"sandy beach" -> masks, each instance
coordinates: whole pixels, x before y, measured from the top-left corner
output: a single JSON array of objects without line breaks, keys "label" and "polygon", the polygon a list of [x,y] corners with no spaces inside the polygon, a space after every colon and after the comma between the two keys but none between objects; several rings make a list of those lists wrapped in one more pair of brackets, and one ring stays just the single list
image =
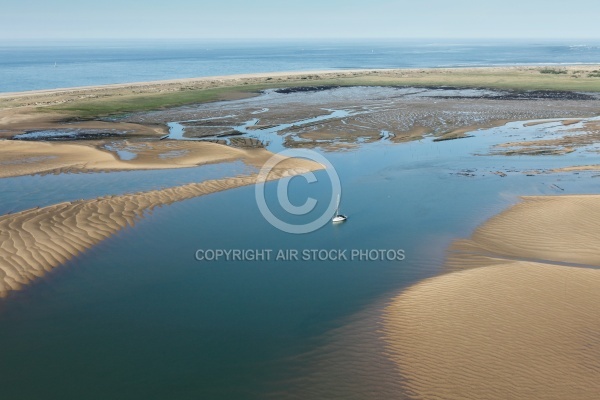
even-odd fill
[{"label": "sandy beach", "polygon": [[385,334],[391,357],[398,366],[410,398],[481,399],[525,398],[532,399],[595,399],[600,391],[600,342],[597,333],[600,328],[600,271],[599,230],[596,222],[600,216],[600,195],[582,196],[526,197],[521,203],[495,217],[476,230],[471,238],[455,242],[451,248],[447,268],[451,272],[424,281],[403,292],[392,301],[385,311]]},{"label": "sandy beach", "polygon": [[[497,67],[427,68],[383,69],[359,69],[325,70],[278,72],[244,74],[165,80],[105,85],[101,85],[17,92],[0,93],[0,105],[10,104],[24,106],[57,104],[90,98],[176,91],[186,88],[209,88],[247,84],[271,83],[277,86],[303,81],[313,84],[321,80],[368,78],[376,83],[389,84],[391,79],[407,80],[412,79],[428,84],[439,79],[443,83],[454,86],[465,84],[471,87],[470,80],[483,88],[487,79],[497,74],[510,74],[516,76],[517,80],[522,81],[540,76],[539,72],[546,67],[538,66],[502,66]],[[586,75],[598,69],[599,65],[562,66],[568,75],[576,76],[586,82]],[[562,80],[562,76],[546,75],[544,80],[553,81]],[[595,85],[587,89],[592,91]]]}]

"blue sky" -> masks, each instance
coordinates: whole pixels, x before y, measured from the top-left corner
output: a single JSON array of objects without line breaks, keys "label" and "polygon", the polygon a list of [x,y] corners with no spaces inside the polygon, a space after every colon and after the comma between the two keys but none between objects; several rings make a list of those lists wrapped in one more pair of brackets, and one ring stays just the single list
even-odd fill
[{"label": "blue sky", "polygon": [[302,0],[298,1],[272,0],[195,0],[147,0],[143,1],[111,0],[4,0],[0,8],[0,39],[43,38],[268,38],[532,38],[600,38],[600,0],[576,0],[568,2],[552,0],[506,0],[502,1],[446,0],[409,1],[371,0]]}]

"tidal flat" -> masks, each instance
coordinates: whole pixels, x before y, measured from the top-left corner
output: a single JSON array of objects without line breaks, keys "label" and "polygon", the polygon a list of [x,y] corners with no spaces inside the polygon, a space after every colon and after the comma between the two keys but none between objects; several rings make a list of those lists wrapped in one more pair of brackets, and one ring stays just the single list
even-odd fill
[{"label": "tidal flat", "polygon": [[[21,107],[4,106],[0,140],[1,246],[0,342],[9,344],[0,367],[7,396],[35,398],[50,393],[99,398],[121,394],[148,398],[179,397],[308,399],[313,398],[502,398],[506,393],[533,398],[551,393],[591,398],[597,391],[598,366],[593,357],[597,344],[598,321],[594,313],[597,302],[598,232],[593,223],[597,211],[600,96],[593,90],[564,91],[559,88],[581,78],[557,77],[524,68],[516,72],[556,83],[547,90],[469,85],[432,85],[433,77],[424,85],[378,86],[383,72],[349,72],[348,82],[308,84],[300,77],[297,85],[282,86],[281,80],[241,98],[200,103],[168,103],[164,109],[131,103],[131,109],[108,106],[92,110],[80,91],[40,93],[41,110],[27,93],[10,98]],[[298,148],[314,150],[330,162],[342,184],[342,209],[350,218],[344,225],[328,224],[310,234],[294,235],[279,231],[262,216],[255,199],[256,172],[274,152]],[[406,260],[299,261],[271,260],[200,262],[193,258],[197,249],[240,249],[403,249]],[[319,205],[307,215],[290,217],[289,223],[304,223],[324,211],[332,195],[326,168],[317,164],[288,159],[265,186],[265,198],[279,217],[285,215],[277,203],[279,178],[289,178],[288,194],[293,205],[314,197]],[[406,72],[408,77],[442,76],[445,71]],[[92,90],[115,90],[125,96],[131,86]],[[99,130],[119,135],[85,137]],[[515,369],[515,354],[529,354]],[[300,177],[310,172],[317,178],[313,184]],[[141,91],[162,87],[140,83]],[[40,385],[26,384],[32,374]],[[472,73],[472,83],[485,78]]]}]

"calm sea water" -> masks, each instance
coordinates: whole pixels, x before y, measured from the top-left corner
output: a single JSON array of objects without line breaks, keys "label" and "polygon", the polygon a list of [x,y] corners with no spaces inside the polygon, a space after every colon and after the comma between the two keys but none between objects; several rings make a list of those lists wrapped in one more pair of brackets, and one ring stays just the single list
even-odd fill
[{"label": "calm sea water", "polygon": [[557,41],[462,41],[458,40],[418,41],[397,40],[373,41],[198,41],[187,40],[173,41],[160,40],[148,41],[134,41],[11,42],[0,42],[0,92],[7,92],[92,85],[245,73],[362,68],[395,68],[508,65],[600,63],[600,40]]}]

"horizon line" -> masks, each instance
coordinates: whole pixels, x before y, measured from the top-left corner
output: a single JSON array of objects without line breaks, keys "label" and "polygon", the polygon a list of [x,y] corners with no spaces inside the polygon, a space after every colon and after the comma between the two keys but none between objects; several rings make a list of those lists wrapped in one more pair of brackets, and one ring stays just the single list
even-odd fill
[{"label": "horizon line", "polygon": [[279,37],[275,38],[269,37],[138,37],[133,36],[129,37],[32,37],[21,37],[17,38],[11,37],[0,37],[0,41],[8,41],[13,40],[26,41],[48,41],[65,40],[74,41],[97,40],[218,40],[229,41],[233,40],[238,41],[262,41],[313,40],[338,40],[342,41],[363,40],[436,40],[441,41],[464,40],[527,40],[546,41],[569,40],[600,40],[600,37],[556,37],[552,38],[546,37],[461,37],[399,37],[392,36],[370,37]]}]

